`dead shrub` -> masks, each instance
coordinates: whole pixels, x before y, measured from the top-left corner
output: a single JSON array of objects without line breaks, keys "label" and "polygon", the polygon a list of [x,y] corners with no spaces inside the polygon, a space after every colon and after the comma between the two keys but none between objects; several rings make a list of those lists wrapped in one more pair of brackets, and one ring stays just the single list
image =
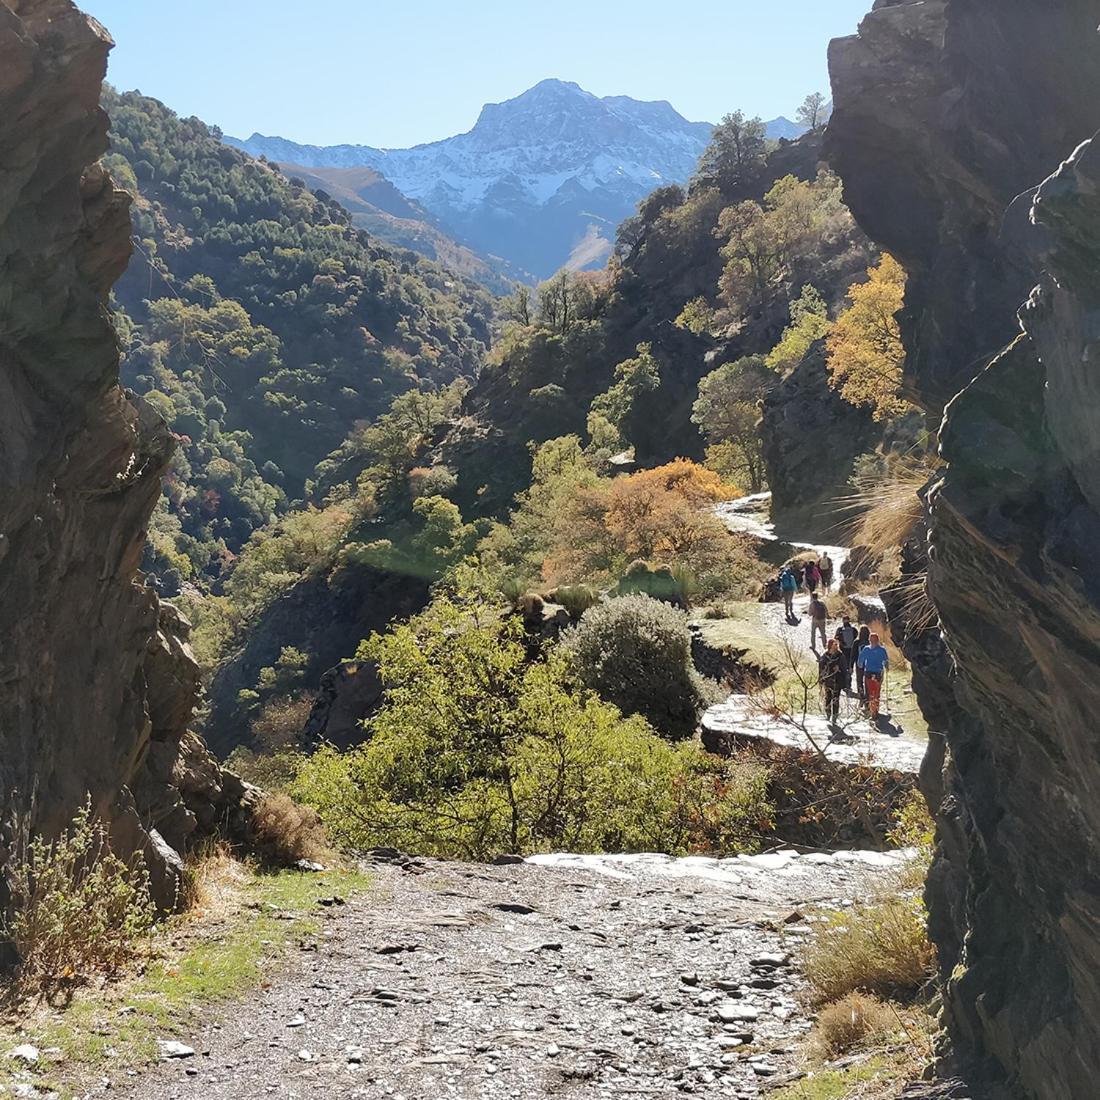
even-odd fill
[{"label": "dead shrub", "polygon": [[127,863],[112,852],[106,824],[92,813],[89,799],[60,837],[52,841],[32,836],[27,822],[20,822],[7,869],[11,903],[2,928],[18,954],[18,967],[12,993],[18,998],[41,995],[48,998],[97,976],[113,977],[140,952],[156,918],[147,870],[140,854]]},{"label": "dead shrub", "polygon": [[865,1041],[881,1037],[893,1031],[897,1021],[895,1014],[886,1004],[876,998],[853,993],[825,1006],[819,1014],[816,1027],[816,1039],[825,1058],[833,1059],[847,1053]]},{"label": "dead shrub", "polygon": [[248,868],[234,854],[232,847],[224,839],[210,838],[188,853],[185,860],[181,891],[182,906],[186,911],[203,915],[222,914],[230,909],[232,900],[249,877]]},{"label": "dead shrub", "polygon": [[251,731],[253,742],[261,752],[276,755],[291,749],[298,745],[313,705],[313,698],[309,693],[276,697],[266,702],[251,724]]},{"label": "dead shrub", "polygon": [[908,891],[896,894],[884,893],[873,901],[832,913],[827,923],[820,926],[804,955],[803,966],[815,1004],[824,1004],[857,992],[903,1001],[914,997],[932,976],[935,966],[935,952],[927,936],[925,912],[919,893]]},{"label": "dead shrub", "polygon": [[291,866],[301,860],[324,861],[332,858],[332,851],[328,843],[320,817],[314,809],[297,803],[284,793],[269,793],[262,798],[253,811],[251,827],[253,841],[258,852],[270,862]]}]

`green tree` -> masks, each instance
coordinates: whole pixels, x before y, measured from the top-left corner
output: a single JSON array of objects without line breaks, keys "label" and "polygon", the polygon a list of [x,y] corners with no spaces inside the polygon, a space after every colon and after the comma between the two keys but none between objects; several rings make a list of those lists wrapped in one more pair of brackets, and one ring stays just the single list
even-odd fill
[{"label": "green tree", "polygon": [[809,281],[820,271],[824,257],[852,241],[858,235],[850,215],[843,205],[840,181],[833,174],[823,170],[812,183],[787,175],[776,182],[761,203],[746,201],[723,210],[719,222],[719,236],[726,241],[722,251],[726,264],[720,280],[721,297],[737,316],[752,314],[779,295],[788,295],[791,286]]},{"label": "green tree", "polygon": [[806,284],[799,297],[791,305],[791,321],[780,341],[768,355],[766,360],[768,367],[782,375],[793,369],[799,364],[814,342],[826,336],[831,329],[826,304],[820,293],[813,286]]},{"label": "green tree", "polygon": [[796,120],[810,130],[815,131],[827,121],[826,97],[820,93],[812,93],[806,97],[796,114]]},{"label": "green tree", "polygon": [[767,150],[765,124],[758,118],[747,119],[740,110],[725,116],[716,128],[702,156],[692,184],[693,189],[715,188],[725,194],[730,194],[757,178],[762,169]]},{"label": "green tree", "polygon": [[701,430],[711,447],[715,448],[716,472],[755,493],[762,491],[767,481],[760,429],[760,403],[776,384],[776,377],[760,356],[743,358],[721,366],[699,381],[699,394],[693,406],[692,420]]},{"label": "green tree", "polygon": [[640,718],[624,719],[617,709],[572,686],[564,657],[552,650],[540,661],[529,661],[521,621],[485,604],[486,593],[461,590],[438,596],[423,614],[361,645],[359,658],[376,661],[385,690],[381,710],[367,723],[368,742],[346,754],[324,749],[303,764],[295,786],[296,796],[318,808],[330,836],[356,847],[390,844],[421,853],[482,860],[503,852],[636,850],[682,852],[695,848],[745,850],[757,820],[768,815],[761,772],[728,767],[689,744],[675,748],[661,741]]},{"label": "green tree", "polygon": [[660,368],[649,343],[638,344],[636,357],[619,363],[615,369],[615,383],[606,391],[594,399],[591,405],[591,412],[602,416],[618,430],[622,436],[629,438],[629,422],[639,400],[644,395],[656,391],[660,384]]}]

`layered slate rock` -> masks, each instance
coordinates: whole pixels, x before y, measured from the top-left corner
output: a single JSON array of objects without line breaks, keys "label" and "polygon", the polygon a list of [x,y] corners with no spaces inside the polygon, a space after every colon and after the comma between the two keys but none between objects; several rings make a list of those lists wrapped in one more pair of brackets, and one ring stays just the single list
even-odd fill
[{"label": "layered slate rock", "polygon": [[853,212],[870,235],[904,262],[910,277],[903,322],[908,390],[935,416],[946,406],[940,439],[947,470],[930,492],[928,545],[908,547],[905,566],[912,578],[926,570],[940,625],[912,630],[906,639],[919,698],[932,725],[946,732],[949,755],[935,736],[922,780],[938,814],[939,851],[926,894],[944,977],[946,1014],[957,1057],[984,1096],[1067,1099],[1094,1095],[1100,1074],[1100,726],[1100,575],[1093,564],[1100,541],[1100,474],[1094,457],[1100,426],[1096,356],[1100,258],[1097,152],[1087,141],[1100,126],[1100,0],[879,2],[856,36],[833,44],[831,59],[836,107],[828,142]]},{"label": "layered slate rock", "polygon": [[217,770],[199,781],[204,747],[195,739],[180,747],[198,691],[198,672],[186,643],[187,625],[145,585],[138,571],[148,523],[175,443],[157,414],[118,387],[119,351],[108,308],[109,289],[128,263],[130,247],[129,201],[96,162],[107,147],[107,119],[97,104],[111,39],[67,0],[0,0],[0,714],[0,809],[7,839],[16,817],[47,837],[62,829],[86,799],[108,821],[121,852],[145,851],[163,904],[173,900],[179,848],[198,825],[197,806],[208,819],[240,808],[244,787]]}]

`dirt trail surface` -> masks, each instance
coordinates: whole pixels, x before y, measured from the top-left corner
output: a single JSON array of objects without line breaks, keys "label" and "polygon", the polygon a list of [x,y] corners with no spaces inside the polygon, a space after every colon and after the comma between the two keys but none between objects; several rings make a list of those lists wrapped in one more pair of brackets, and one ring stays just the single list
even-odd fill
[{"label": "dirt trail surface", "polygon": [[895,871],[903,856],[863,853],[809,856],[779,853],[753,858],[674,860],[659,856],[548,856],[503,867],[399,859],[379,866],[376,890],[335,910],[319,946],[302,952],[269,988],[228,1009],[202,1034],[177,1036],[196,1051],[193,1057],[168,1060],[136,1080],[113,1080],[109,1094],[137,1100],[305,1097],[423,1100],[458,1098],[670,1096],[685,1093],[705,1097],[748,1098],[798,1072],[797,1043],[810,1025],[799,999],[802,983],[795,964],[818,903],[846,904]]},{"label": "dirt trail surface", "polygon": [[[838,727],[831,726],[824,716],[815,691],[810,714],[775,715],[745,695],[733,694],[727,701],[709,708],[701,721],[705,729],[715,734],[769,740],[778,744],[807,751],[820,749],[837,764],[870,766],[917,775],[927,747],[927,737],[910,730],[891,716],[892,703],[901,703],[900,692],[910,695],[906,678],[888,676],[882,717],[876,725],[865,718],[854,693],[842,696]],[[764,603],[751,608],[755,629],[774,640],[765,660],[783,676],[794,662],[805,670],[803,674],[815,681],[818,650],[811,648],[810,595],[800,593],[794,600],[794,620],[787,620],[781,603]],[[768,516],[770,494],[764,493],[718,505],[717,514],[731,530],[747,533],[766,541],[780,541]],[[830,555],[835,567],[832,592],[839,588],[849,551],[844,547],[803,542],[788,542],[792,550],[812,550]],[[831,637],[839,621],[830,619],[826,637]]]}]

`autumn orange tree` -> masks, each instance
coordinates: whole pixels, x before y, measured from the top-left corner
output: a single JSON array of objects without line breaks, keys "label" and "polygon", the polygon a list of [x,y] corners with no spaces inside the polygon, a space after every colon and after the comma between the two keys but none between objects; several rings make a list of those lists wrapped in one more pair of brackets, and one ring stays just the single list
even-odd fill
[{"label": "autumn orange tree", "polygon": [[890,254],[884,254],[879,264],[868,271],[868,282],[851,287],[848,295],[851,305],[838,319],[828,337],[828,366],[834,387],[851,403],[871,407],[877,420],[884,420],[905,412],[910,406],[899,394],[905,355],[897,315],[903,305],[906,281],[904,269]]},{"label": "autumn orange tree", "polygon": [[740,495],[737,488],[724,482],[716,473],[688,460],[678,459],[669,464],[626,477],[602,480],[577,492],[562,507],[555,524],[551,547],[544,564],[544,578],[553,583],[575,583],[618,578],[629,564],[638,559],[686,568],[697,576],[710,579],[710,587],[729,581],[732,573],[736,572],[740,546],[710,510],[714,503]]}]

